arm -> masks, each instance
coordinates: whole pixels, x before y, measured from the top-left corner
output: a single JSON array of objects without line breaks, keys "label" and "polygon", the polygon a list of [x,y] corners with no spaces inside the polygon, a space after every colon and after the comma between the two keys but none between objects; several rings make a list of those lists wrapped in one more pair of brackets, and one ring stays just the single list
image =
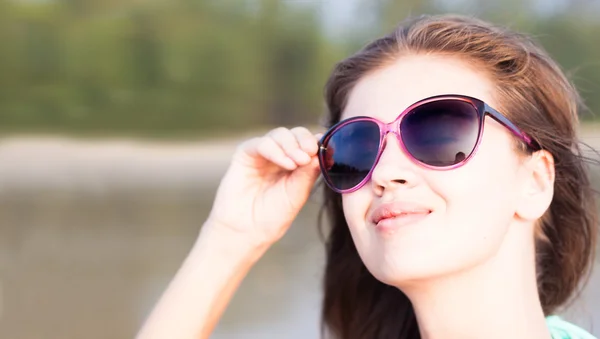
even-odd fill
[{"label": "arm", "polygon": [[255,263],[268,249],[269,245],[253,246],[234,234],[227,234],[225,228],[217,228],[207,222],[201,230],[199,237],[173,280],[150,315],[137,337],[138,339],[171,338],[208,338],[221,317],[225,309],[241,282]]},{"label": "arm", "polygon": [[137,339],[169,338],[174,339],[208,338],[237,288],[250,269],[272,244],[281,238],[290,226],[309,196],[311,188],[319,174],[317,137],[304,128],[287,129],[279,127],[261,138],[250,139],[238,148],[219,186],[211,212],[188,256],[138,334]]}]

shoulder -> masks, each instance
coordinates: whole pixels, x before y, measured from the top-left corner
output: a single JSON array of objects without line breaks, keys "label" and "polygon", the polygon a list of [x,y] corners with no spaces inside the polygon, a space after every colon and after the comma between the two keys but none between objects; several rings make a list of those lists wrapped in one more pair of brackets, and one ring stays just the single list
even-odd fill
[{"label": "shoulder", "polygon": [[546,322],[551,333],[552,339],[598,339],[589,333],[581,328],[575,325],[564,320],[558,316],[554,315],[546,317]]}]

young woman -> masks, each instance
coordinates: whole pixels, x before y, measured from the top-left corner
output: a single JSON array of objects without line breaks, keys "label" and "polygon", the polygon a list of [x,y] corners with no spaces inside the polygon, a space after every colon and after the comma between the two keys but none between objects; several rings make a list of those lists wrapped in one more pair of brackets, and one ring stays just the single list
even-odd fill
[{"label": "young woman", "polygon": [[512,338],[593,338],[590,334],[552,314],[575,295],[591,268],[594,255],[597,221],[595,202],[576,132],[580,102],[577,92],[547,53],[526,37],[479,20],[456,16],[423,16],[401,24],[394,32],[374,41],[335,67],[326,86],[329,130],[321,137],[303,128],[280,128],[240,144],[220,185],[212,209],[188,258],[139,333],[139,338],[208,338],[243,277],[269,246],[282,237],[306,201],[319,175],[326,183],[324,207],[329,217],[322,323],[324,337],[344,339],[373,338]]}]

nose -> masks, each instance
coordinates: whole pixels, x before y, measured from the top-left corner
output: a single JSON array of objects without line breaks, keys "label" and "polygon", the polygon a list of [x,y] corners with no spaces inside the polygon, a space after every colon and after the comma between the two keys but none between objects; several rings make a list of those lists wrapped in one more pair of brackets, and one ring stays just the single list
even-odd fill
[{"label": "nose", "polygon": [[395,134],[396,133],[388,133],[384,141],[384,149],[378,162],[372,172],[371,183],[374,190],[378,195],[382,195],[387,190],[392,190],[403,187],[408,188],[417,185],[420,179],[416,171],[416,166],[403,151]]}]

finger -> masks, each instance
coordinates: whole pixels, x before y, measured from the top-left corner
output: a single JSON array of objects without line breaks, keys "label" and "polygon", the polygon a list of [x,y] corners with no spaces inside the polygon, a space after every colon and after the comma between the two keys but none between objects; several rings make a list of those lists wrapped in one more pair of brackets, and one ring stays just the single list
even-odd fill
[{"label": "finger", "polygon": [[297,168],[297,165],[295,161],[286,155],[284,151],[276,141],[270,137],[264,136],[266,137],[261,138],[258,144],[256,149],[258,154],[259,155],[277,165],[288,170],[293,170]]},{"label": "finger", "polygon": [[296,138],[288,129],[281,127],[282,128],[277,128],[271,131],[268,135],[270,137],[278,143],[283,150],[287,156],[294,160],[298,165],[304,165],[309,163],[311,159],[309,155],[304,152],[300,147]]},{"label": "finger", "polygon": [[[279,128],[281,129],[271,131],[263,137],[259,137],[251,139],[242,144],[241,147],[242,151],[253,157],[259,156],[278,165],[286,169],[292,170],[296,169],[299,165],[303,166],[310,163],[311,158],[298,148],[295,138],[286,128]],[[274,137],[280,138],[286,133],[291,136],[292,145],[296,145],[296,149],[298,153],[303,153],[298,155],[300,157],[307,157],[307,160],[301,159],[297,161],[286,154],[282,147],[281,143],[274,139]]]},{"label": "finger", "polygon": [[310,163],[301,167],[300,167],[291,174],[294,176],[303,176],[307,177],[312,181],[314,182],[320,174],[320,170],[319,163],[318,159],[315,157],[313,157]]},{"label": "finger", "polygon": [[318,148],[318,139],[307,129],[303,127],[296,127],[291,130],[292,134],[294,135],[301,149],[311,157],[317,154]]}]

